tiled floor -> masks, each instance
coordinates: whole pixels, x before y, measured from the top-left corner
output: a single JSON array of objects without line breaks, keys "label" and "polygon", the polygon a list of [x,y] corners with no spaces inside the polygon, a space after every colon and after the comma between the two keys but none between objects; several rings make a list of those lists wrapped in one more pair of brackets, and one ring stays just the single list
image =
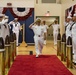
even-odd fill
[{"label": "tiled floor", "polygon": [[[45,44],[42,52],[43,55],[56,55],[57,53],[57,46],[55,46],[53,45],[53,41],[47,41],[47,42],[46,46]],[[25,55],[25,54],[29,55],[29,51],[33,51],[34,56],[36,54],[35,51],[35,47],[34,46],[22,47],[18,46],[20,47],[17,47],[17,55]],[[76,72],[75,65],[73,69],[68,69],[75,75],[76,75]],[[7,72],[8,74],[8,70],[6,68],[6,75],[8,75]],[[64,62],[63,63],[66,67],[66,62]],[[59,59],[61,58],[59,57],[58,57]]]}]

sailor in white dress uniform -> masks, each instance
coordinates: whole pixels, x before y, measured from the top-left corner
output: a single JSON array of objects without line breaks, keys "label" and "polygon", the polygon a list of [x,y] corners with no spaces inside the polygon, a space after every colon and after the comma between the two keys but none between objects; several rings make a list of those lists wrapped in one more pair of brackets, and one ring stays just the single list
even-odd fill
[{"label": "sailor in white dress uniform", "polygon": [[60,26],[59,25],[57,22],[57,21],[54,22],[56,23],[52,25],[53,29],[53,33],[54,41],[54,45],[58,44],[57,43],[57,40],[58,30]]},{"label": "sailor in white dress uniform", "polygon": [[73,45],[72,43],[73,47],[73,50],[74,54],[73,61],[76,66],[76,14],[74,14],[73,18],[74,24],[72,26],[72,31],[71,29],[72,33],[72,41]]},{"label": "sailor in white dress uniform", "polygon": [[[47,38],[48,26],[47,24],[46,26],[46,21],[43,21],[43,25],[41,25],[45,28],[43,29],[46,29],[46,38]],[[46,46],[46,40],[45,38],[44,43]]]},{"label": "sailor in white dress uniform", "polygon": [[46,37],[46,29],[44,29],[44,27],[40,25],[41,21],[39,18],[37,21],[35,26],[34,24],[36,23],[34,23],[33,23],[28,27],[31,28],[33,30],[34,34],[34,39],[36,52],[36,57],[40,57],[39,56],[42,52],[44,41],[44,40]]},{"label": "sailor in white dress uniform", "polygon": [[71,32],[70,28],[73,22],[72,23],[72,18],[73,17],[69,16],[67,18],[67,23],[65,24],[66,32],[66,43],[69,36],[71,37]]},{"label": "sailor in white dress uniform", "polygon": [[16,36],[16,46],[18,46],[19,33],[20,29],[21,31],[20,27],[20,23],[18,22],[18,18],[15,18],[13,22],[12,20],[9,24],[10,26],[12,23],[13,27],[13,29],[12,30],[14,34],[15,32]]}]

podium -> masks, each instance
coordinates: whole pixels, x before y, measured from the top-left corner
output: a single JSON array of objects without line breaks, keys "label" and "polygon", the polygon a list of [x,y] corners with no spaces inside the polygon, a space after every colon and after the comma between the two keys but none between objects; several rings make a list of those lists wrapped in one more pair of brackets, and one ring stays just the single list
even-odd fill
[{"label": "podium", "polygon": [[20,43],[20,47],[27,47],[27,45],[24,39],[25,39],[25,25],[24,23],[22,28],[23,30],[23,40],[21,44]]}]

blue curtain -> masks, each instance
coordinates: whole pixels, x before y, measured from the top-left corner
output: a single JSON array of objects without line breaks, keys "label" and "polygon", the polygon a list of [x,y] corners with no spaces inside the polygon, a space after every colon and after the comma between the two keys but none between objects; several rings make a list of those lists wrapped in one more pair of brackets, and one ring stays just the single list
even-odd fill
[{"label": "blue curtain", "polygon": [[[34,43],[33,37],[34,35],[33,31],[30,29],[29,30],[29,25],[34,22],[34,10],[33,10],[32,14],[29,18],[25,19],[27,20],[19,21],[21,25],[24,24],[25,24],[25,39],[26,43]],[[8,16],[9,16],[9,22],[13,20],[14,18],[12,14],[10,13],[9,9],[8,9],[5,14]],[[19,37],[19,43],[23,42],[22,41],[22,34],[20,32]]]}]

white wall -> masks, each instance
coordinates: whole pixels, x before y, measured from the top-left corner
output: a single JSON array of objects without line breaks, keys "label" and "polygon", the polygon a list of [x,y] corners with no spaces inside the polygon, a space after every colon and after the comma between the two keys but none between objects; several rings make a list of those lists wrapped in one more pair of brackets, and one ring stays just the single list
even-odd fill
[{"label": "white wall", "polygon": [[[64,23],[65,17],[65,10],[75,4],[76,4],[76,0],[72,1],[73,0],[62,0],[62,11],[61,9],[62,13],[61,19],[62,21],[62,28],[64,28],[64,24],[63,26]],[[64,31],[64,29],[62,29],[62,34]]]},{"label": "white wall", "polygon": [[45,16],[45,13],[48,11],[50,11],[50,16],[61,16],[61,5],[59,4],[39,4],[35,5],[35,15],[38,16]]},{"label": "white wall", "polygon": [[34,7],[34,0],[0,0],[0,7],[7,7],[7,3],[12,3],[12,7]]},{"label": "white wall", "polygon": [[[61,27],[62,28],[61,25],[61,4],[51,3],[41,3],[41,0],[38,0],[38,4],[36,4],[36,0],[34,0],[35,2],[35,16],[45,16],[45,13],[48,11],[50,11],[50,16],[59,16],[60,18],[60,29]],[[61,30],[61,34],[62,33],[62,29]]]}]

